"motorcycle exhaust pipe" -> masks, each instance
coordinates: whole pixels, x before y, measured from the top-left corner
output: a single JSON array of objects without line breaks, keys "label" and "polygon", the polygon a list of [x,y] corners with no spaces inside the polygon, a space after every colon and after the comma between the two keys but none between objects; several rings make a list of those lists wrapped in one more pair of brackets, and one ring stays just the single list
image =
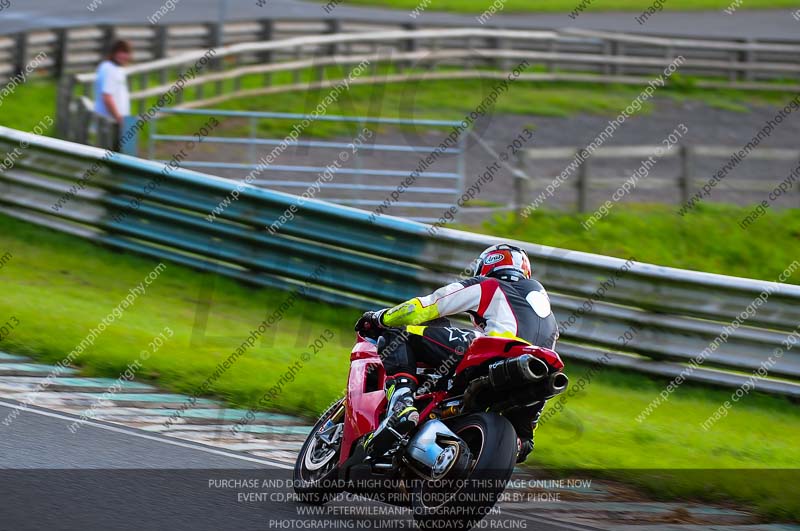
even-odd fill
[{"label": "motorcycle exhaust pipe", "polygon": [[489,368],[489,377],[491,384],[495,389],[499,389],[517,387],[528,383],[540,381],[547,376],[549,368],[544,361],[528,354],[525,354],[516,358],[509,359],[494,363]]},{"label": "motorcycle exhaust pipe", "polygon": [[[537,389],[544,392],[548,398],[564,391],[568,384],[568,377],[562,372],[555,372],[548,377],[549,368],[544,361],[529,354],[525,354],[516,358],[496,362],[489,367],[489,374],[478,378],[470,382],[465,391],[462,411],[469,411],[480,408],[483,403],[482,396],[486,392],[505,392],[521,388]],[[542,382],[539,386],[531,387],[527,384]]]},{"label": "motorcycle exhaust pipe", "polygon": [[561,372],[557,372],[550,375],[548,379],[547,385],[549,393],[553,395],[560,394],[568,387],[569,379],[565,373]]},{"label": "motorcycle exhaust pipe", "polygon": [[530,359],[527,364],[524,364],[523,377],[530,381],[539,381],[548,375],[549,368],[544,361],[536,357],[530,356]]}]

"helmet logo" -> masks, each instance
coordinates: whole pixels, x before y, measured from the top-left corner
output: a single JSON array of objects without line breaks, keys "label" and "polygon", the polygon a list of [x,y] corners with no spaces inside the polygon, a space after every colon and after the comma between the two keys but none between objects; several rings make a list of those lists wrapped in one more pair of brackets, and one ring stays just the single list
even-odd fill
[{"label": "helmet logo", "polygon": [[505,255],[501,253],[496,253],[498,254],[492,254],[488,256],[484,259],[484,264],[487,265],[491,265],[501,261],[505,258]]}]

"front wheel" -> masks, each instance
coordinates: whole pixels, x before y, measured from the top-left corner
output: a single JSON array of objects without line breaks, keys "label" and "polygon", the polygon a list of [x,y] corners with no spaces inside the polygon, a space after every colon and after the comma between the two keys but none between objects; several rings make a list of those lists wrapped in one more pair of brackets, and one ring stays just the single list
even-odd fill
[{"label": "front wheel", "polygon": [[467,466],[466,478],[462,473],[455,478],[446,476],[438,481],[421,481],[414,490],[412,504],[415,519],[422,529],[445,529],[466,530],[471,528],[490,512],[502,493],[513,472],[517,455],[517,435],[512,425],[505,417],[492,413],[479,413],[446,421],[448,427],[466,443],[470,450],[471,461]]},{"label": "front wheel", "polygon": [[333,405],[325,412],[314,426],[299,453],[294,468],[294,489],[300,501],[310,504],[318,505],[326,502],[341,490],[337,480],[338,464],[344,428],[345,414],[345,405],[343,399]]}]

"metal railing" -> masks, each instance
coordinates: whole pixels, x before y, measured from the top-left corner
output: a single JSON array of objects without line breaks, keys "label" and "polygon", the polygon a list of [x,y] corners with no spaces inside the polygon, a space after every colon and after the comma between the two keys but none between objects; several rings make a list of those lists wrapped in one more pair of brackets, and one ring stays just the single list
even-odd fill
[{"label": "metal railing", "polygon": [[120,138],[120,128],[116,121],[110,118],[95,112],[94,102],[84,97],[76,103],[77,112],[75,113],[77,118],[84,126],[76,130],[80,135],[73,139],[79,143],[91,145],[107,149],[117,150]]},{"label": "metal railing", "polygon": [[[436,79],[503,79],[512,65],[527,61],[527,69],[516,79],[530,81],[566,81],[646,85],[679,55],[685,57],[679,69],[682,74],[707,76],[692,83],[699,88],[734,88],[758,90],[800,90],[800,84],[777,84],[771,81],[800,79],[800,44],[737,43],[678,39],[641,38],[642,49],[625,56],[619,52],[638,37],[580,32],[526,31],[475,28],[471,29],[431,29],[341,33],[290,38],[281,40],[233,44],[215,50],[214,63],[183,84],[174,106],[185,108],[205,107],[236,98],[332,87],[346,76],[347,69],[368,60],[372,71],[351,81],[353,85]],[[141,116],[151,103],[172,90],[183,72],[204,55],[207,50],[196,50],[126,68],[133,87],[131,98],[137,113]],[[82,126],[72,116],[70,102],[81,97],[92,97],[95,73],[85,73],[63,78],[59,88],[58,129],[61,137],[76,138],[74,129]],[[246,88],[244,81],[259,76],[261,86]],[[309,71],[316,74],[304,82],[301,75]],[[772,59],[761,61],[759,53]]]},{"label": "metal railing", "polygon": [[[298,123],[305,121],[378,126],[410,126],[430,129],[459,127],[461,122],[438,120],[361,117],[330,115],[316,116],[292,113],[241,111],[214,109],[200,110],[165,108],[150,123],[148,138],[148,159],[158,160],[160,144],[194,142],[198,137],[186,135],[158,134],[158,119],[171,115],[211,117],[244,121],[249,133],[248,137],[210,136],[202,137],[202,144],[244,148],[240,155],[248,157],[248,161],[225,162],[218,160],[183,160],[180,166],[205,171],[216,170],[220,176],[241,180],[250,172],[257,169],[260,177],[249,181],[255,186],[299,192],[319,186],[318,198],[339,204],[361,207],[375,207],[382,204],[386,195],[397,188],[398,178],[409,177],[408,169],[387,169],[392,163],[401,164],[397,159],[382,161],[381,168],[365,167],[365,161],[376,160],[371,156],[363,156],[365,151],[375,155],[429,153],[437,146],[377,143],[376,139],[380,132],[372,131],[371,140],[357,145],[350,142],[303,138],[287,141],[288,133],[281,138],[264,138],[257,136],[260,120],[272,120],[271,126],[283,121]],[[399,209],[408,217],[420,221],[435,221],[442,210],[449,208],[463,192],[465,168],[465,140],[470,129],[458,134],[456,145],[442,150],[442,164],[434,171],[427,171],[419,178],[426,183],[408,188],[398,201],[392,203],[392,210]],[[306,148],[299,160],[289,152],[282,152],[280,163],[273,163],[265,166],[259,163],[264,148],[272,149],[285,144],[293,148]],[[307,160],[312,154],[325,162],[325,166],[308,165]],[[326,179],[319,179],[326,171],[334,175]],[[330,161],[338,162],[331,168]],[[432,210],[437,216],[431,217]],[[278,172],[276,177],[269,176]]]},{"label": "metal railing", "polygon": [[[517,210],[521,210],[539,193],[554,182],[555,175],[544,175],[541,168],[542,161],[559,161],[558,170],[563,170],[570,161],[578,160],[573,183],[564,187],[566,193],[574,195],[577,212],[588,212],[592,209],[591,198],[593,192],[601,192],[604,197],[608,197],[623,184],[626,179],[630,179],[631,167],[623,164],[594,173],[596,165],[602,162],[606,167],[611,160],[624,162],[663,159],[676,159],[679,170],[669,177],[660,176],[637,179],[633,188],[645,191],[665,192],[674,191],[672,195],[660,196],[660,201],[668,201],[672,198],[681,203],[689,202],[691,194],[707,183],[708,175],[703,174],[701,180],[696,167],[701,160],[725,161],[741,150],[741,146],[724,146],[676,144],[667,149],[658,145],[603,146],[597,149],[587,158],[580,155],[587,150],[581,147],[528,148],[521,151],[517,161],[525,174],[516,174]],[[756,193],[761,198],[776,186],[771,179],[743,178],[727,178],[728,188],[735,183],[735,191],[742,193]],[[774,161],[800,161],[800,149],[760,148],[747,154],[748,160]]]},{"label": "metal railing", "polygon": [[[328,18],[324,19],[263,19],[247,22],[180,24],[165,25],[135,24],[116,27],[107,25],[58,28],[0,36],[0,55],[9,58],[4,62],[0,61],[0,80],[21,70],[30,58],[43,51],[49,56],[47,67],[55,78],[67,73],[85,71],[98,63],[114,38],[124,38],[132,41],[137,61],[150,61],[193,50],[223,45],[284,39],[301,35],[366,32],[392,32],[399,29],[450,29],[446,25],[402,24]],[[755,81],[760,79],[797,78],[800,74],[796,67],[800,65],[799,41],[735,38],[722,39],[706,38],[685,38],[678,35],[657,37],[590,30],[571,29],[563,32],[541,31],[551,36],[534,46],[540,51],[550,53],[548,62],[552,69],[568,68],[573,54],[585,56],[582,66],[614,78],[639,73],[647,64],[635,59],[661,59],[679,54],[697,62],[697,73],[704,75],[723,75],[732,80]],[[489,46],[495,48],[518,48],[519,44],[499,35]],[[418,41],[413,39],[405,42],[405,50],[413,50]],[[250,57],[248,61],[262,61],[264,58]],[[501,29],[489,26],[489,32]]]},{"label": "metal railing", "polygon": [[[44,52],[48,59],[42,66],[50,76],[57,78],[70,73],[85,71],[94,67],[100,62],[115,39],[125,39],[132,43],[135,60],[145,62],[189,51],[222,45],[287,38],[301,35],[318,34],[363,30],[360,24],[333,20],[290,20],[261,19],[249,22],[232,22],[221,25],[217,22],[180,24],[126,24],[122,26],[104,25],[87,25],[34,30],[0,36],[0,55],[6,59],[0,62],[0,79],[8,78],[16,72],[22,71],[27,63],[40,52]],[[380,24],[366,25],[372,29],[380,29]]]},{"label": "metal railing", "polygon": [[[239,185],[229,180],[82,145],[0,127],[0,150],[22,149],[14,167],[0,174],[0,213],[92,240],[97,243],[224,274],[245,282],[284,289],[302,289],[311,298],[363,308],[389,304],[427,292],[457,277],[481,250],[500,239],[443,228],[433,232],[428,225],[389,216],[371,218],[368,212],[315,200],[299,203],[296,196],[249,186],[242,188],[236,200],[210,224],[206,216]],[[517,242],[527,250],[535,266],[535,274],[548,288],[557,318],[573,323],[564,327],[558,350],[569,359],[591,360],[648,373],[727,386],[743,386],[800,323],[800,286],[675,269],[522,242]],[[800,398],[800,351],[787,349],[772,366],[767,377],[753,377],[755,390]],[[695,368],[686,374],[686,367],[766,290],[769,300],[739,326]],[[294,205],[294,218],[273,233],[264,230]],[[623,346],[617,339],[633,326],[639,331]],[[615,286],[598,299],[599,288],[610,278]],[[327,264],[320,275],[319,263]]]}]

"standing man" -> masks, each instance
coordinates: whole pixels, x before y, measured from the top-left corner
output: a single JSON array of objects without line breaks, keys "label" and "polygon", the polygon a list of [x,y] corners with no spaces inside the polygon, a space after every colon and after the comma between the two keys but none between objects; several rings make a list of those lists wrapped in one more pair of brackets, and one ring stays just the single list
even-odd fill
[{"label": "standing man", "polygon": [[113,43],[107,59],[100,64],[96,72],[95,91],[95,112],[112,120],[121,125],[124,117],[130,115],[130,99],[126,74],[123,68],[131,62],[132,48],[128,41],[118,40]]}]

